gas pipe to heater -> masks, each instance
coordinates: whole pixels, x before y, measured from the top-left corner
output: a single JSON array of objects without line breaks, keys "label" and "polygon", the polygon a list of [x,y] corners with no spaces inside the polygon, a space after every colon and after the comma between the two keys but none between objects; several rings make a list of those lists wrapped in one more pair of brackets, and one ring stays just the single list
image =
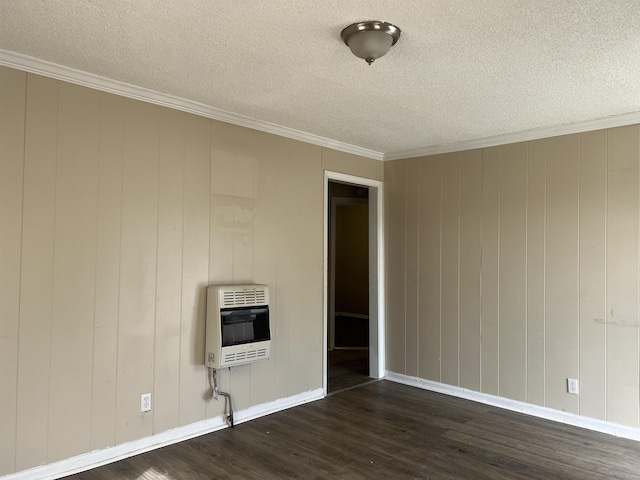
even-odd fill
[{"label": "gas pipe to heater", "polygon": [[[225,398],[225,406],[226,420],[228,425],[232,428],[234,427],[234,423],[232,401],[231,394],[229,393],[220,391],[217,384],[217,372],[215,368],[210,368],[212,385],[213,387],[213,396],[217,401],[219,395],[224,396]],[[227,398],[229,407],[227,414]]]}]

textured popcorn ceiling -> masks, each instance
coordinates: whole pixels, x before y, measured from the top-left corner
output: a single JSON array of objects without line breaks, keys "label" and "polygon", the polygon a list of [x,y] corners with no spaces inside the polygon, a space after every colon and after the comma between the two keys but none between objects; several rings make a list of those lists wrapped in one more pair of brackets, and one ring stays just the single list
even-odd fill
[{"label": "textured popcorn ceiling", "polygon": [[[0,0],[0,48],[202,103],[217,108],[381,152],[392,152],[476,139],[640,111],[640,2],[605,0],[501,0],[417,0],[413,1],[349,0],[232,1],[200,0]],[[370,66],[353,56],[340,39],[340,30],[351,23],[370,19],[388,21],[400,27],[403,35],[390,53]]]}]

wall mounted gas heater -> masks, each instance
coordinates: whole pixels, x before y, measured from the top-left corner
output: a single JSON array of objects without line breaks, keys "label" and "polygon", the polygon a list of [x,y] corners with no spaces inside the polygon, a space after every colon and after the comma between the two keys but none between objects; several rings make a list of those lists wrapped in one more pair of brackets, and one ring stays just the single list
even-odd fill
[{"label": "wall mounted gas heater", "polygon": [[207,367],[216,369],[244,364],[269,358],[271,341],[269,307],[269,294],[267,285],[233,285],[211,286],[207,287],[206,347],[205,362]]}]

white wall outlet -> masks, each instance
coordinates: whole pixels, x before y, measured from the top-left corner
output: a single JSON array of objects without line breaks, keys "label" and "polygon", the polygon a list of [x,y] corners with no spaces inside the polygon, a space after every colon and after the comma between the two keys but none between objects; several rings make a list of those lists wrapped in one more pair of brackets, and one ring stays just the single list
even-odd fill
[{"label": "white wall outlet", "polygon": [[570,394],[578,395],[579,394],[579,390],[578,379],[567,378],[567,392]]},{"label": "white wall outlet", "polygon": [[141,394],[141,412],[147,412],[151,410],[151,393]]}]

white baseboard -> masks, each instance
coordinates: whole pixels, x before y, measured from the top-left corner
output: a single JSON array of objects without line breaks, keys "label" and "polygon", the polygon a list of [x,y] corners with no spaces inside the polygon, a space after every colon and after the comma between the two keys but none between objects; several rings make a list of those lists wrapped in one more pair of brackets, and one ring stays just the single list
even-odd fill
[{"label": "white baseboard", "polygon": [[633,440],[640,441],[640,429],[582,416],[570,413],[506,398],[492,395],[424,379],[386,371],[385,379],[391,381],[417,387],[423,389],[497,407],[549,420]]},{"label": "white baseboard", "polygon": [[[169,430],[155,435],[116,446],[83,454],[60,461],[0,477],[0,480],[45,480],[56,479],[103,465],[192,438],[227,428],[225,420],[222,415],[217,417]],[[234,419],[236,424],[251,420],[299,405],[317,400],[324,397],[323,389],[321,388],[254,406],[234,413]]]}]

